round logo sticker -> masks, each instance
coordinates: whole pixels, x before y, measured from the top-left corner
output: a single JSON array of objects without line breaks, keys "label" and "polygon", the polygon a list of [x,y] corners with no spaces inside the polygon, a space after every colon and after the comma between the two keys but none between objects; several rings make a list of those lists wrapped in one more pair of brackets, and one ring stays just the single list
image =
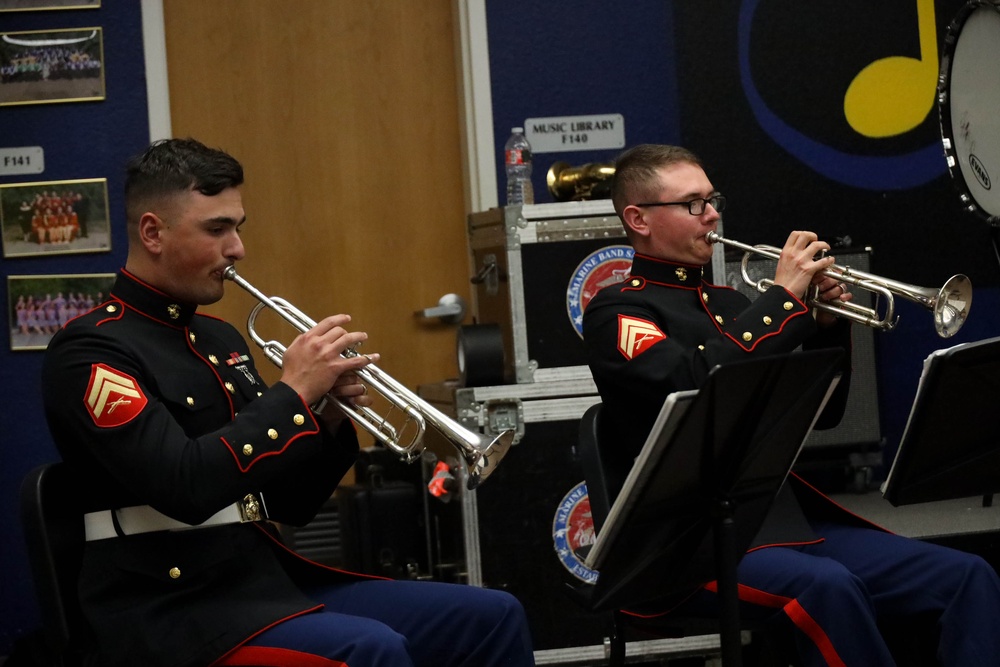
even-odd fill
[{"label": "round logo sticker", "polygon": [[585,483],[581,482],[571,489],[560,502],[553,520],[553,537],[555,550],[563,566],[577,578],[586,583],[594,583],[598,576],[597,572],[585,566],[584,561],[596,538],[587,489]]},{"label": "round logo sticker", "polygon": [[596,293],[602,288],[622,282],[628,277],[635,249],[628,245],[614,245],[599,249],[592,253],[581,262],[573,273],[567,289],[566,301],[568,314],[571,324],[578,335],[582,338],[582,316],[587,305]]}]

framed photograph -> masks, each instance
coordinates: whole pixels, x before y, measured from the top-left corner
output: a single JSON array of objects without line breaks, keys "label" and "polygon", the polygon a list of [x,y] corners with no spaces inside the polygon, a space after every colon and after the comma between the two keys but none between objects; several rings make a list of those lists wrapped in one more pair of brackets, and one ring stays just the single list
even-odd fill
[{"label": "framed photograph", "polygon": [[65,253],[110,252],[111,240],[106,178],[62,181],[38,182],[0,185],[0,227],[1,231],[4,258]]},{"label": "framed photograph", "polygon": [[0,33],[0,106],[77,101],[100,100],[105,99],[105,84],[102,28],[91,28],[42,31],[8,32]]},{"label": "framed photograph", "polygon": [[0,0],[0,12],[45,10],[80,9],[89,8],[99,8],[101,4],[101,0]]},{"label": "framed photograph", "polygon": [[71,319],[92,309],[106,300],[115,279],[115,274],[80,274],[66,275],[8,276],[8,319],[12,351],[45,349],[54,334]]}]

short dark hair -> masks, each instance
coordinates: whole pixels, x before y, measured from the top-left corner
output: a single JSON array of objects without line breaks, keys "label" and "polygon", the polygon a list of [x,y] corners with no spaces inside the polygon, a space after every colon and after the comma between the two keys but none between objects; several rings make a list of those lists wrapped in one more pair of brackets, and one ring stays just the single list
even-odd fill
[{"label": "short dark hair", "polygon": [[629,149],[620,154],[615,163],[615,172],[611,187],[611,195],[616,213],[621,217],[625,206],[654,198],[658,193],[658,170],[671,165],[683,163],[702,166],[702,162],[692,151],[679,146],[656,144],[640,144]]},{"label": "short dark hair", "polygon": [[228,188],[242,185],[244,178],[242,165],[234,158],[222,150],[210,148],[193,138],[181,139],[167,139],[154,142],[141,154],[130,159],[126,167],[125,199],[127,220],[134,223],[159,198],[181,192],[192,190],[208,196],[213,196]]}]

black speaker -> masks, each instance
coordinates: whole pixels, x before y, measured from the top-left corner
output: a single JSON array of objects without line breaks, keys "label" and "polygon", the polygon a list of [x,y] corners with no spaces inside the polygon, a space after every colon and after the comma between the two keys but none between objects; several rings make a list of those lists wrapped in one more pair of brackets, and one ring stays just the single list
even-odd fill
[{"label": "black speaker", "polygon": [[[879,413],[874,337],[876,333],[873,328],[855,323],[852,327],[852,371],[851,385],[845,414],[837,427],[821,431],[813,431],[805,443],[803,455],[824,448],[846,449],[861,452],[881,447],[882,436]],[[727,256],[725,281],[721,283],[734,288],[754,300],[760,293],[743,280],[741,273],[742,256]],[[870,265],[870,250],[839,250],[836,254],[838,266],[847,266],[868,273]],[[764,278],[773,279],[777,261],[753,255],[748,263],[747,272],[753,281]],[[871,291],[853,289],[853,302],[871,308],[874,301]]]}]

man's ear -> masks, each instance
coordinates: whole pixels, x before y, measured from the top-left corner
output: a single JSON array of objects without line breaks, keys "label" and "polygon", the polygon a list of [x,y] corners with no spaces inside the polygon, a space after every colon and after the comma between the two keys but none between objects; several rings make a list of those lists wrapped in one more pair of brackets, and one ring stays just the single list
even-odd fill
[{"label": "man's ear", "polygon": [[151,212],[147,212],[142,214],[138,222],[138,235],[140,241],[147,251],[153,254],[160,254],[162,246],[162,233],[166,225],[164,221],[155,214]]},{"label": "man's ear", "polygon": [[629,205],[624,208],[622,212],[622,219],[626,227],[631,230],[633,234],[644,237],[650,235],[649,227],[643,216],[640,208],[633,205]]}]

